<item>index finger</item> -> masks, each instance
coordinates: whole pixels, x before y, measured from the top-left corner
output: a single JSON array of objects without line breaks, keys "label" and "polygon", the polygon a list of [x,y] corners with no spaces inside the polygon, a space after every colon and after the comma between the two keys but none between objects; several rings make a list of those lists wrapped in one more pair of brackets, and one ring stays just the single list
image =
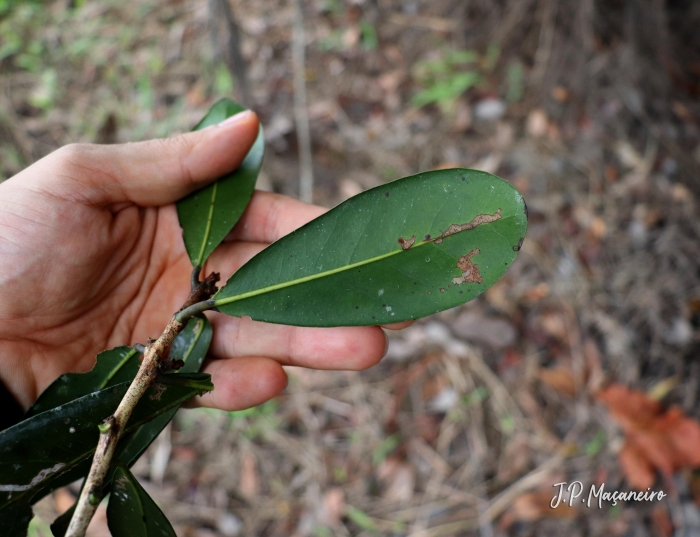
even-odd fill
[{"label": "index finger", "polygon": [[268,192],[256,191],[240,220],[226,238],[225,242],[237,240],[266,243],[271,243],[286,235],[324,213],[328,210],[287,196]]}]

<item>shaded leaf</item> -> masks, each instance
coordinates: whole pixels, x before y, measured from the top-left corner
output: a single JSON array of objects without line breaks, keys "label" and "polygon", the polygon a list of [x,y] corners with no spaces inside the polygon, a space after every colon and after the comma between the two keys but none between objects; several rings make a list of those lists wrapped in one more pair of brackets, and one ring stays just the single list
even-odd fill
[{"label": "shaded leaf", "polygon": [[[139,369],[141,354],[127,346],[120,346],[100,353],[92,370],[85,373],[69,373],[62,375],[43,391],[25,415],[25,419],[47,410],[54,408],[87,394],[133,379]],[[169,356],[175,360],[181,360],[186,363],[178,372],[198,372],[211,342],[211,326],[204,316],[191,320],[173,342]]]},{"label": "shaded leaf", "polygon": [[164,514],[138,482],[131,472],[124,467],[118,467],[115,472],[112,491],[110,497],[107,510],[107,516],[108,526],[113,537],[176,537],[175,532]]},{"label": "shaded leaf", "polygon": [[[196,372],[200,369],[210,345],[212,334],[212,328],[205,316],[192,318],[174,341],[170,350],[169,357],[174,360],[182,360],[185,364],[177,373]],[[114,460],[118,460],[128,467],[132,466],[171,420],[179,408],[179,406],[165,412],[137,429],[130,434],[123,436],[120,440],[115,451]],[[87,475],[90,467],[90,459],[77,465],[70,471],[63,474],[51,483],[51,486],[43,490],[36,496],[35,500],[57,488],[67,485]],[[70,520],[69,514],[64,521],[62,516],[53,521],[56,526],[55,537],[63,536]],[[104,480],[104,489],[108,491],[111,484],[112,477],[110,472]]]},{"label": "shaded leaf", "polygon": [[526,230],[527,220],[523,198],[511,185],[496,176],[474,170],[452,169],[424,173],[398,180],[357,195],[263,250],[234,274],[214,298],[215,305],[224,313],[270,322],[306,326],[369,325],[391,323],[422,317],[459,305],[480,295],[500,277],[515,259]]},{"label": "shaded leaf", "polygon": [[[93,455],[99,437],[98,424],[114,412],[130,384],[126,382],[82,397],[64,405],[37,415],[10,428],[0,432],[0,510],[10,504],[32,498],[40,491],[50,487],[50,483]],[[164,379],[157,379],[137,405],[123,433],[128,434],[147,422],[196,395],[213,388],[209,375],[198,373],[168,374],[166,384],[159,383]]]},{"label": "shaded leaf", "polygon": [[123,382],[130,381],[134,378],[140,365],[139,358],[141,354],[129,346],[120,346],[113,349],[101,352],[97,357],[96,363],[91,371],[84,373],[70,373],[62,375],[47,388],[42,393],[26,414],[25,419],[44,411],[52,409],[71,401],[77,398]]},{"label": "shaded leaf", "polygon": [[619,456],[621,466],[630,485],[642,491],[654,484],[656,470],[669,479],[674,471],[684,468],[700,468],[700,452],[697,448],[700,443],[700,423],[684,414],[680,408],[673,406],[667,409],[644,393],[620,385],[614,384],[596,394],[597,399],[607,405],[613,419],[618,422],[625,433],[626,440]]},{"label": "shaded leaf", "polygon": [[[195,192],[177,203],[177,210],[180,224],[183,230],[185,246],[193,266],[202,267],[207,258],[228,234],[243,213],[249,202],[261,167],[264,150],[264,134],[261,126],[258,136],[244,160],[236,170],[206,187]],[[223,99],[215,104],[203,119],[193,130],[199,130],[218,123],[246,109],[242,106],[228,99]]]},{"label": "shaded leaf", "polygon": [[0,525],[3,537],[26,537],[28,527],[33,517],[33,512],[31,506],[26,502],[18,502],[0,510]]}]

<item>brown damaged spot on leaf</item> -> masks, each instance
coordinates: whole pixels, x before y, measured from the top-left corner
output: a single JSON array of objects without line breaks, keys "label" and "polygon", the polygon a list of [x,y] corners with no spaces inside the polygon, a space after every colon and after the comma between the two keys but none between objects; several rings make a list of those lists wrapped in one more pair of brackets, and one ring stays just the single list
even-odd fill
[{"label": "brown damaged spot on leaf", "polygon": [[460,232],[470,230],[482,224],[495,222],[501,218],[501,209],[499,208],[493,215],[485,214],[480,214],[474,217],[472,221],[464,224],[452,224],[438,237],[434,241],[435,244],[440,244],[444,238]]},{"label": "brown damaged spot on leaf", "polygon": [[123,476],[118,479],[114,481],[114,488],[124,491],[128,490],[127,489],[128,480],[127,480],[126,476]]},{"label": "brown damaged spot on leaf", "polygon": [[398,237],[398,242],[403,250],[407,250],[412,247],[415,242],[416,238],[414,234],[410,239],[405,239],[402,237]]},{"label": "brown damaged spot on leaf", "polygon": [[476,248],[468,253],[467,255],[460,257],[457,263],[457,267],[462,271],[462,275],[459,277],[453,278],[452,282],[456,285],[460,285],[463,283],[482,283],[483,279],[480,273],[478,265],[471,261],[472,257],[480,253],[480,249]]}]

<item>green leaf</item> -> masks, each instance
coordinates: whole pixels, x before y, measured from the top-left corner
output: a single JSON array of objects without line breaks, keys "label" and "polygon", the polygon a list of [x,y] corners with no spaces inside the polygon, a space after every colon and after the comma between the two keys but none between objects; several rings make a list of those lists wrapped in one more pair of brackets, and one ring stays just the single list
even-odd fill
[{"label": "green leaf", "polygon": [[93,369],[86,373],[70,373],[62,375],[47,388],[30,408],[25,416],[25,419],[40,413],[60,406],[77,398],[113,385],[132,380],[135,376],[140,364],[139,360],[140,354],[131,347],[121,346],[99,353]]},{"label": "green leaf", "polygon": [[214,297],[214,305],[229,315],[251,317],[255,320],[304,326],[331,326],[387,324],[426,316],[464,303],[476,297],[496,282],[515,259],[527,227],[526,207],[522,196],[510,184],[495,176],[474,170],[453,169],[423,173],[395,181],[359,194],[266,248],[237,271]]},{"label": "green leaf", "polygon": [[364,512],[352,506],[348,506],[346,509],[345,514],[348,518],[351,521],[361,529],[370,533],[375,533],[379,531],[379,528],[372,518]]},{"label": "green leaf", "polygon": [[[174,341],[170,351],[169,357],[174,360],[181,360],[186,363],[177,373],[186,373],[199,371],[206,355],[212,338],[212,328],[205,316],[192,318]],[[133,465],[174,416],[179,406],[160,415],[131,433],[122,437],[115,451],[114,459],[119,460],[129,467]],[[44,489],[34,497],[35,501],[54,490],[86,476],[90,466],[90,460],[86,460],[51,482],[50,486]],[[54,521],[56,537],[64,534],[70,519],[70,514],[63,525],[63,515]],[[104,484],[107,490],[111,484],[111,474],[107,475]],[[138,368],[138,354],[131,358]],[[73,393],[74,398],[87,394],[86,394]],[[107,353],[102,353],[98,358],[98,363],[102,355]]]},{"label": "green leaf", "polygon": [[[121,346],[100,353],[92,370],[85,373],[69,373],[61,376],[42,392],[36,402],[29,408],[24,420],[39,413],[59,406],[80,397],[119,383],[132,380],[139,369],[141,354],[131,347]],[[211,342],[211,326],[205,317],[190,321],[174,341],[169,356],[175,360],[183,360],[185,364],[179,372],[198,372]],[[191,355],[194,360],[188,361]]]},{"label": "green leaf", "polygon": [[[99,435],[97,427],[107,417],[113,414],[129,386],[128,381],[85,396],[48,411],[43,412],[10,428],[0,432],[0,510],[13,503],[31,499],[39,492],[51,486],[52,482],[82,463],[94,453]],[[163,384],[161,378],[149,389],[136,406],[123,434],[128,434],[160,415],[198,394],[213,389],[209,375],[198,373],[167,374],[167,384]]]},{"label": "green leaf", "polygon": [[[25,416],[26,419],[46,410],[50,410],[84,395],[133,379],[139,369],[141,354],[130,347],[121,346],[98,354],[96,364],[91,371],[84,373],[70,373],[62,375],[47,388],[30,408]],[[183,360],[186,364],[178,371],[183,372],[197,372],[200,368],[210,344],[212,332],[210,323],[203,316],[190,321],[174,341],[169,356],[175,360]]]},{"label": "green leaf", "polygon": [[173,342],[169,355],[172,360],[181,360],[185,362],[184,366],[177,371],[180,373],[193,373],[199,371],[207,354],[212,338],[212,326],[206,317],[202,316],[191,319],[186,326]]},{"label": "green leaf", "polygon": [[27,533],[28,527],[33,517],[32,509],[28,502],[18,502],[10,506],[0,510],[0,525],[3,537],[26,537]]},{"label": "green leaf", "polygon": [[[243,213],[249,202],[261,167],[264,149],[264,136],[261,126],[257,138],[241,165],[232,173],[181,200],[177,204],[177,210],[187,252],[194,267],[202,267],[207,258],[229,233]],[[199,130],[219,122],[246,109],[244,107],[228,99],[223,99],[214,105],[203,119],[193,130]]]},{"label": "green leaf", "polygon": [[138,482],[131,472],[124,467],[120,467],[115,470],[113,485],[107,509],[107,521],[112,537],[176,537],[175,532],[164,514]]}]

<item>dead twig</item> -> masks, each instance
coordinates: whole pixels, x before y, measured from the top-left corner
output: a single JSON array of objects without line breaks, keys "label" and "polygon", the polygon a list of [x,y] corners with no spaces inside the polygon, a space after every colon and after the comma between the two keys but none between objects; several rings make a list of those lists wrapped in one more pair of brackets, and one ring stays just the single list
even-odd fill
[{"label": "dead twig", "polygon": [[297,137],[299,146],[300,178],[300,199],[308,203],[312,203],[313,193],[313,173],[311,147],[311,142],[306,93],[305,42],[306,37],[304,26],[303,4],[301,0],[295,0],[295,11],[292,44],[292,57],[294,80],[294,109]]},{"label": "dead twig", "polygon": [[228,0],[220,0],[221,5],[228,32],[227,54],[224,56],[229,69],[235,77],[238,82],[243,103],[249,106],[253,105],[251,92],[248,80],[246,64],[241,51],[241,35],[240,28]]}]

